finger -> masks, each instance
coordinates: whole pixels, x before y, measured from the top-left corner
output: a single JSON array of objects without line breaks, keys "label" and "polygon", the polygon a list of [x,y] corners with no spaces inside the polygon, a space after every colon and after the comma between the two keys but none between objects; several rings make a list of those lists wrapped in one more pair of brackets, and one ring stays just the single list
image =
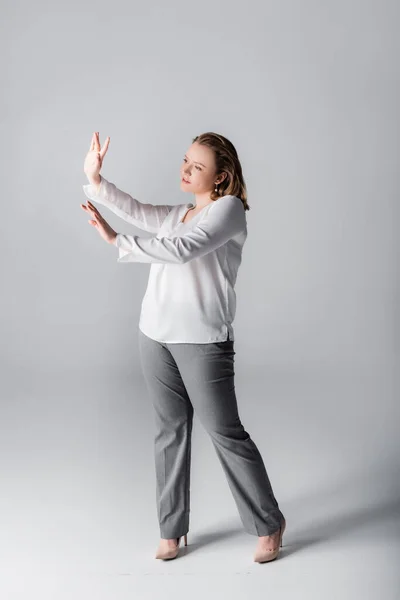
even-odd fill
[{"label": "finger", "polygon": [[95,150],[99,152],[100,151],[100,147],[99,132],[96,132],[96,134],[95,141],[96,139],[95,146]]},{"label": "finger", "polygon": [[109,135],[106,139],[105,143],[104,143],[103,147],[100,152],[100,158],[103,159],[105,154],[107,151],[109,145],[110,139]]},{"label": "finger", "polygon": [[96,215],[97,218],[101,219],[102,217],[97,208],[90,203],[90,201],[88,201],[88,209],[92,214]]},{"label": "finger", "polygon": [[95,208],[91,206],[88,206],[87,209],[88,212],[90,212],[90,214],[93,214],[97,216],[97,212]]},{"label": "finger", "polygon": [[90,200],[85,201],[87,202],[87,204],[91,209],[96,210],[98,209],[92,204]]},{"label": "finger", "polygon": [[90,151],[93,151],[94,150],[95,140],[95,133],[93,133],[91,140],[90,147]]},{"label": "finger", "polygon": [[91,225],[96,226],[97,226],[97,222],[93,220],[90,220],[88,221]]}]

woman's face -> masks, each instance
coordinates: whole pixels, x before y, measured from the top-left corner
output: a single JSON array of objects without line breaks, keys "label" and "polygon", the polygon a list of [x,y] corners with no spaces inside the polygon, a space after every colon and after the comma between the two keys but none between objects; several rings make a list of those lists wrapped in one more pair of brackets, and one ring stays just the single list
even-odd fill
[{"label": "woman's face", "polygon": [[181,190],[188,191],[197,194],[202,194],[211,192],[214,188],[216,179],[215,172],[214,152],[206,146],[194,142],[189,148],[183,158],[180,171],[181,177]]}]

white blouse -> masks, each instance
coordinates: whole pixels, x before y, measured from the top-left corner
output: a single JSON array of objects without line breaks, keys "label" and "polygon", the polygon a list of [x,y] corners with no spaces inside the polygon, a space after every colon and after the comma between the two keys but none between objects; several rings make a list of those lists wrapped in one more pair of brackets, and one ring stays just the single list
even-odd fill
[{"label": "white blouse", "polygon": [[125,263],[134,262],[151,263],[148,284],[142,303],[139,327],[147,336],[164,343],[207,343],[224,341],[228,339],[234,340],[233,322],[236,310],[236,295],[234,289],[242,256],[242,249],[247,236],[246,214],[241,199],[233,195],[225,195],[205,206],[186,223],[181,220],[194,204],[162,205],[144,204],[123,191],[102,176],[100,185],[96,194],[92,184],[82,185],[86,197],[107,207],[117,215],[138,228],[157,235],[148,238],[118,233],[115,243],[119,251],[117,262]]}]

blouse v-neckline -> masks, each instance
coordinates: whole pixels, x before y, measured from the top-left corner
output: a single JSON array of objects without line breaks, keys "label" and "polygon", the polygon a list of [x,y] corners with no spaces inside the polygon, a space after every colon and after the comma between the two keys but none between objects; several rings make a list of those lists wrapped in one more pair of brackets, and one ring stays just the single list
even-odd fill
[{"label": "blouse v-neckline", "polygon": [[[186,225],[188,224],[194,219],[205,211],[205,209],[210,208],[208,207],[214,203],[212,201],[205,206],[189,220],[190,221],[184,222],[183,220],[189,212],[195,208],[195,206],[189,206],[185,211],[183,215],[180,219],[178,223],[178,225]],[[185,205],[185,209],[186,207],[188,205]]]}]

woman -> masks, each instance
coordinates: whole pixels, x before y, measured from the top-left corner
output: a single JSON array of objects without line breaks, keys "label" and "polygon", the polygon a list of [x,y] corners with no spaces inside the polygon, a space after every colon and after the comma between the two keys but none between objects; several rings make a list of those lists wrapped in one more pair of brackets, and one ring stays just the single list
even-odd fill
[{"label": "woman", "polygon": [[98,202],[137,227],[155,235],[151,238],[115,232],[89,200],[82,207],[91,217],[89,223],[96,228],[103,239],[119,248],[118,262],[140,262],[151,263],[148,285],[142,304],[139,326],[139,346],[143,373],[154,408],[156,432],[154,445],[157,489],[156,498],[161,538],[156,558],[169,559],[178,556],[181,535],[187,545],[190,508],[190,471],[192,422],[194,410],[211,438],[237,506],[245,531],[259,538],[254,557],[255,562],[268,562],[278,557],[286,522],[275,498],[261,455],[240,420],[234,386],[234,333],[232,325],[235,316],[236,300],[234,288],[247,234],[245,211],[249,209],[241,166],[234,145],[223,136],[210,132],[195,137],[184,158],[180,170],[182,190],[195,194],[195,204],[142,204],[99,174],[110,142],[109,136],[101,149],[97,131],[94,135],[83,167],[90,184],[83,186],[85,196]]}]

